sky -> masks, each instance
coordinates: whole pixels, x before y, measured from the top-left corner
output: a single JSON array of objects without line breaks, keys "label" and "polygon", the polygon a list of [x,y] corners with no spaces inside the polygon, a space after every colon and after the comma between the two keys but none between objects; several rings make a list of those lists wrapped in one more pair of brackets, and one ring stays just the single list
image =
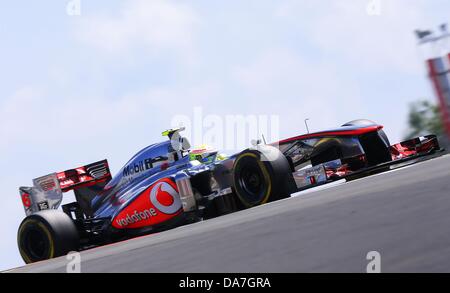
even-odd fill
[{"label": "sky", "polygon": [[[207,132],[211,121],[225,121],[225,117],[239,115],[267,118],[278,126],[278,135],[283,138],[305,133],[304,119],[309,118],[309,128],[313,131],[336,127],[354,119],[367,118],[384,125],[391,142],[399,141],[406,135],[408,104],[420,99],[435,100],[413,31],[418,28],[429,29],[449,21],[450,2],[446,0],[238,0],[217,1],[161,0],[49,0],[33,1],[18,0],[0,2],[0,182],[3,211],[0,215],[0,270],[23,265],[17,249],[16,233],[24,214],[17,187],[30,185],[33,178],[108,158],[113,174],[135,153],[147,145],[161,140],[161,132],[171,127],[177,117],[190,118],[200,131]],[[211,143],[206,135],[194,137],[192,144]],[[202,113],[199,124],[195,124],[199,108]]]}]

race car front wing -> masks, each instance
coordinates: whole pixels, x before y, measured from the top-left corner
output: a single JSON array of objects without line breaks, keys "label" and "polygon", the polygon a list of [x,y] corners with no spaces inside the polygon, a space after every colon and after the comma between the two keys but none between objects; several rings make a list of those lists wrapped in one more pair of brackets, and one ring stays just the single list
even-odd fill
[{"label": "race car front wing", "polygon": [[397,168],[425,157],[430,158],[435,154],[444,151],[440,147],[437,137],[434,135],[429,135],[408,140],[392,145],[389,149],[392,157],[391,161],[376,165],[377,166],[366,167],[366,159],[364,155],[360,155],[355,157],[339,159],[296,171],[292,174],[297,185],[299,191],[324,184],[343,179],[348,181],[363,177],[368,175],[385,171]]}]

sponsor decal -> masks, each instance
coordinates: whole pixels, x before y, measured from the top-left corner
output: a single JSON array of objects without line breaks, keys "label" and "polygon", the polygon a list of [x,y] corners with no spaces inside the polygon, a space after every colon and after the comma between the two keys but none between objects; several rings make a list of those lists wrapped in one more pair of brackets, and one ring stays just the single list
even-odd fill
[{"label": "sponsor decal", "polygon": [[52,174],[51,174],[34,179],[33,178],[33,183],[34,187],[40,191],[46,192],[58,190],[60,186],[59,185],[58,178],[56,173]]},{"label": "sponsor decal", "polygon": [[23,193],[21,194],[22,198],[22,201],[25,208],[28,209],[31,207],[31,203],[30,194],[28,193]]},{"label": "sponsor decal", "polygon": [[178,193],[173,186],[166,181],[162,181],[155,184],[150,193],[150,200],[157,209],[162,212],[169,215],[174,214],[179,211],[182,206],[179,194]]},{"label": "sponsor decal", "polygon": [[133,164],[126,166],[123,171],[123,176],[126,177],[146,171],[154,167],[151,159],[145,159],[145,160],[137,162]]},{"label": "sponsor decal", "polygon": [[40,202],[37,204],[38,208],[39,211],[46,210],[50,209],[49,208],[49,204],[48,201],[42,201],[44,202]]},{"label": "sponsor decal", "polygon": [[168,220],[180,214],[182,210],[182,205],[176,185],[170,178],[164,178],[154,184],[143,192],[127,207],[116,217],[112,223],[114,227],[119,229],[128,228],[139,228],[157,224]]},{"label": "sponsor decal", "polygon": [[141,221],[146,220],[154,216],[157,216],[157,213],[155,209],[152,208],[139,212],[136,209],[132,215],[128,214],[127,214],[125,218],[120,219],[116,220],[116,223],[121,227],[127,226]]}]

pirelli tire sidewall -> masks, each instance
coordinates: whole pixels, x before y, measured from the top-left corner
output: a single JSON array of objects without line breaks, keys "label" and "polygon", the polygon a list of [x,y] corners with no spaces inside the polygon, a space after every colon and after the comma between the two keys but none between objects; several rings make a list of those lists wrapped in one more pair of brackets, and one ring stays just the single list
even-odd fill
[{"label": "pirelli tire sidewall", "polygon": [[[235,160],[233,168],[233,184],[236,196],[243,205],[248,208],[260,205],[272,201],[289,197],[291,193],[295,192],[295,184],[292,177],[292,169],[286,157],[277,149],[270,146],[264,146],[265,151],[270,148],[271,153],[278,152],[276,159],[268,160],[263,160],[264,156],[261,151],[253,149],[248,149],[240,153]],[[246,187],[244,182],[248,181],[249,174],[256,174],[259,184],[255,184],[255,188],[255,192],[249,191],[250,188]],[[256,186],[259,185],[259,190]]]},{"label": "pirelli tire sidewall", "polygon": [[71,251],[75,251],[79,249],[79,237],[77,229],[72,219],[63,212],[54,210],[48,210],[39,212],[29,216],[24,219],[19,227],[17,239],[19,251],[23,259],[27,264],[57,257],[67,254]]}]

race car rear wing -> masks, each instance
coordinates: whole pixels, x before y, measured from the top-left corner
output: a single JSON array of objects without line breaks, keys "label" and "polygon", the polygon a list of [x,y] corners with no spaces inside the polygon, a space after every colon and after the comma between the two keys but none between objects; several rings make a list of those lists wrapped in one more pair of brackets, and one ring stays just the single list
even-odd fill
[{"label": "race car rear wing", "polygon": [[95,163],[73,169],[67,170],[62,172],[54,173],[41,177],[33,179],[33,187],[20,187],[19,190],[23,205],[27,216],[42,210],[51,209],[56,209],[60,206],[62,199],[62,194],[71,190],[75,190],[79,188],[91,186],[111,180],[111,175],[107,160],[103,160]]}]

